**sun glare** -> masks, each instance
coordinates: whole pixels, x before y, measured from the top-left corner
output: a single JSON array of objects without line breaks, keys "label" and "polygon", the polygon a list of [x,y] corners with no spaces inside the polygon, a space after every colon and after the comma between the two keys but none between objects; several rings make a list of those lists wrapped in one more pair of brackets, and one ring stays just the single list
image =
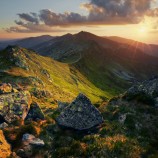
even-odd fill
[{"label": "sun glare", "polygon": [[142,27],[139,29],[140,33],[146,33],[147,32],[147,28],[146,27]]}]

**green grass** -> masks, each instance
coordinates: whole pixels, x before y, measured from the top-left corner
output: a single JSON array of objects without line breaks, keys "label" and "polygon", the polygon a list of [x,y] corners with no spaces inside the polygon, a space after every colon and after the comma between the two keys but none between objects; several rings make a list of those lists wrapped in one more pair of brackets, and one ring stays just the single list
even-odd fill
[{"label": "green grass", "polygon": [[[107,92],[109,91],[104,91],[99,88],[94,84],[74,67],[68,64],[63,64],[65,63],[58,62],[48,57],[44,57],[23,48],[16,48],[15,55],[20,60],[24,61],[25,64],[28,68],[28,70],[24,69],[23,67],[21,68],[15,65],[14,61],[7,60],[10,54],[6,50],[2,52],[0,52],[0,56],[3,60],[1,61],[3,61],[0,65],[0,69],[6,71],[0,77],[0,82],[8,82],[21,84],[27,86],[30,90],[35,87],[39,87],[38,88],[43,90],[44,89],[48,91],[52,94],[54,100],[57,100],[69,102],[74,98],[81,92],[88,96],[91,100],[94,103],[98,102],[102,102],[102,98],[106,98],[108,99],[112,97],[111,93]],[[46,75],[42,73],[44,70],[49,73],[50,78]],[[73,73],[72,71],[73,68]]]}]

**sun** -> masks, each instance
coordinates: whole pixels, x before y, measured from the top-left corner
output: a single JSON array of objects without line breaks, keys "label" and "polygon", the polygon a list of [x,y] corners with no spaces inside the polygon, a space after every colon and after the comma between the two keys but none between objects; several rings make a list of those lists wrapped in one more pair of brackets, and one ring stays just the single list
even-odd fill
[{"label": "sun", "polygon": [[146,33],[147,33],[148,30],[147,27],[143,26],[139,29],[139,32],[143,34]]}]

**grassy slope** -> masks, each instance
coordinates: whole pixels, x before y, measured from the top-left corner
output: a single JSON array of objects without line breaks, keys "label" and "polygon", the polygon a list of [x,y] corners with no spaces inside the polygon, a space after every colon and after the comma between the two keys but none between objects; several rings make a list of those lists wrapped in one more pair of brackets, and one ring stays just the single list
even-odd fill
[{"label": "grassy slope", "polygon": [[[119,43],[112,41],[108,39],[99,37],[94,35],[87,32],[81,32],[74,35],[67,35],[57,38],[54,43],[52,40],[52,45],[49,45],[47,50],[46,44],[43,45],[44,49],[41,51],[44,51],[44,55],[48,55],[53,58],[65,63],[69,63],[70,67],[75,67],[75,71],[79,70],[78,71],[97,87],[102,90],[106,92],[110,93],[110,95],[117,95],[122,92],[123,92],[132,85],[132,82],[137,80],[141,81],[149,78],[153,75],[158,74],[158,58],[153,57],[146,54],[139,49],[134,45],[119,44]],[[131,77],[130,81],[120,73],[125,73]],[[121,74],[120,77],[116,72]]]},{"label": "grassy slope", "polygon": [[[16,56],[28,67],[28,71],[15,65],[15,61],[11,62],[12,61],[8,60],[9,56],[8,50],[6,50],[0,53],[1,60],[0,69],[2,70],[6,70],[5,73],[1,73],[0,81],[3,82],[12,82],[21,83],[27,85],[30,89],[30,90],[36,87],[37,88],[42,90],[43,89],[47,90],[52,93],[53,99],[56,100],[66,101],[70,101],[80,92],[82,92],[86,94],[92,101],[92,102],[96,102],[101,101],[100,96],[108,98],[112,97],[111,96],[111,94],[102,90],[98,88],[93,84],[84,76],[76,69],[72,66],[55,61],[52,59],[48,57],[44,57],[22,48],[16,48],[15,52],[17,53]],[[46,74],[41,73],[45,70],[50,75],[50,79]]]}]

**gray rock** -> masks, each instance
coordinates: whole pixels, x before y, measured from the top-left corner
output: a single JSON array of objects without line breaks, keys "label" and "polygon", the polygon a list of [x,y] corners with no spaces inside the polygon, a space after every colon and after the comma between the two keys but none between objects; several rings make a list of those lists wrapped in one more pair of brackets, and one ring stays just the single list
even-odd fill
[{"label": "gray rock", "polygon": [[5,123],[0,124],[0,129],[4,129],[4,128],[8,127],[8,124],[4,122]]},{"label": "gray rock", "polygon": [[42,110],[41,109],[37,103],[33,103],[30,105],[30,109],[27,115],[26,120],[28,120],[37,121],[38,119],[43,120],[45,119],[45,117]]},{"label": "gray rock", "polygon": [[70,128],[77,130],[87,130],[101,124],[103,122],[103,118],[101,114],[97,109],[96,107],[91,104],[90,100],[84,95],[83,94],[79,94],[77,98],[68,106],[65,108],[57,118],[56,120],[59,125],[62,126]]},{"label": "gray rock", "polygon": [[24,120],[27,115],[28,111],[29,111],[30,105],[32,101],[30,93],[27,91],[22,91],[20,92],[4,94],[0,95],[0,115],[7,123],[11,123],[12,122],[20,119]]},{"label": "gray rock", "polygon": [[25,146],[30,145],[36,146],[37,147],[41,147],[45,145],[44,141],[38,138],[37,138],[33,135],[27,133],[23,135],[22,140],[22,141]]},{"label": "gray rock", "polygon": [[158,78],[154,78],[154,79],[144,81],[144,82],[138,84],[131,87],[127,92],[129,94],[134,94],[142,92],[148,95],[155,97],[157,96],[158,98]]},{"label": "gray rock", "polygon": [[127,114],[123,114],[119,116],[119,121],[121,124],[125,124],[124,123],[126,119]]},{"label": "gray rock", "polygon": [[[157,100],[158,96],[158,78],[152,78],[154,79],[144,81],[144,82],[138,84],[133,86],[128,90],[127,91],[125,94],[125,95],[127,98],[131,98],[135,99],[138,95],[140,100],[141,99],[140,97],[147,100],[156,106],[158,105],[158,98]],[[144,96],[144,98],[142,97]]]}]

